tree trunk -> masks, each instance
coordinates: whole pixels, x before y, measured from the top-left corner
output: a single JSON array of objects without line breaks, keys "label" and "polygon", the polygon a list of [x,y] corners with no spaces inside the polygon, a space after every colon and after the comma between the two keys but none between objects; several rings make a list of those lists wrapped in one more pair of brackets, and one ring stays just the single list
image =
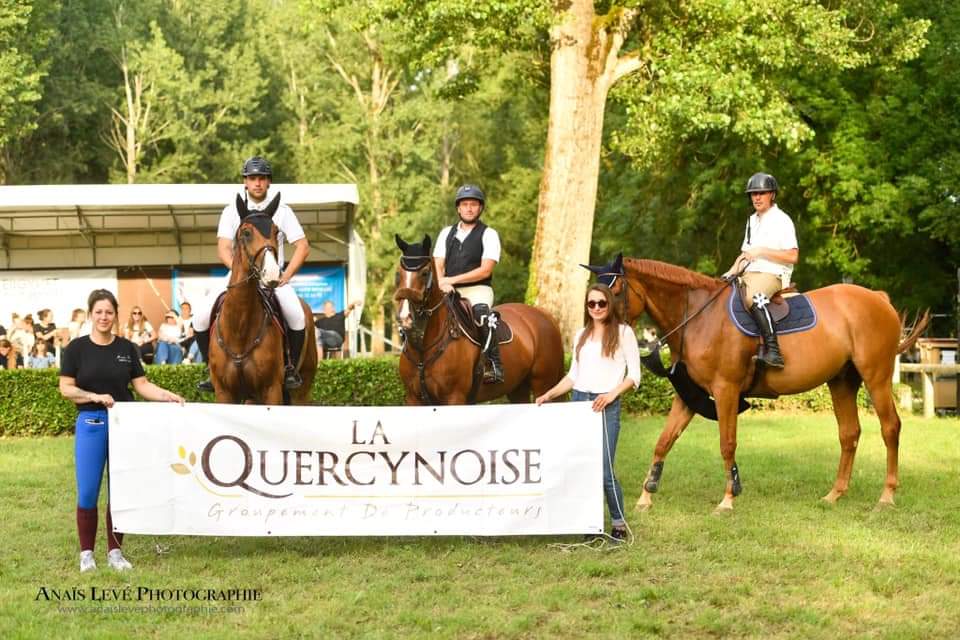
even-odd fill
[{"label": "tree trunk", "polygon": [[619,19],[599,21],[595,14],[592,0],[572,0],[551,29],[551,86],[548,130],[543,173],[540,188],[537,226],[531,260],[527,300],[545,308],[558,320],[566,343],[570,341],[576,329],[582,325],[584,297],[589,273],[578,265],[589,261],[598,182],[605,105],[609,89],[616,79],[635,69],[634,62],[618,60],[617,55],[629,26],[636,14],[629,11],[622,12]]}]

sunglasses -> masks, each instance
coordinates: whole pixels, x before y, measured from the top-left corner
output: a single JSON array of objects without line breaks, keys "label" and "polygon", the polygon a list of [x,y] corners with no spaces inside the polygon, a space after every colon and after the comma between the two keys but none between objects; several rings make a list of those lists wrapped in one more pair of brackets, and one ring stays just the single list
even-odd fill
[{"label": "sunglasses", "polygon": [[134,311],[133,310],[132,315],[138,315],[136,316],[142,315],[142,312],[138,311]]},{"label": "sunglasses", "polygon": [[603,309],[607,308],[608,304],[607,300],[588,300],[586,304],[589,309],[595,309],[593,308]]}]

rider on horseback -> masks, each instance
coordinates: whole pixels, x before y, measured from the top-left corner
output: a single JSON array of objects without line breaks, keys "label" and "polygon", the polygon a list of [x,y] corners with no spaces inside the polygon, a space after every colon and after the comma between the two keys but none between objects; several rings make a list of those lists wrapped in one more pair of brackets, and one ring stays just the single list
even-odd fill
[{"label": "rider on horseback", "polygon": [[749,179],[745,190],[755,211],[748,220],[740,254],[723,277],[727,279],[740,274],[743,285],[743,298],[758,326],[762,335],[763,343],[758,359],[769,367],[783,368],[784,362],[780,351],[772,318],[767,308],[770,298],[780,290],[789,286],[794,266],[798,262],[799,252],[795,228],[791,218],[775,204],[778,187],[776,179],[770,174],[756,173]]},{"label": "rider on horseback", "polygon": [[[304,342],[306,318],[298,297],[289,282],[304,263],[309,253],[309,244],[301,225],[290,207],[281,203],[272,220],[279,230],[278,245],[278,262],[282,270],[284,263],[283,249],[284,238],[294,246],[294,254],[286,268],[282,271],[279,284],[274,291],[289,329],[288,334],[290,357],[284,376],[284,387],[289,390],[299,388],[302,383],[297,367]],[[264,210],[270,201],[269,190],[272,178],[272,170],[270,165],[263,157],[255,156],[248,159],[242,167],[247,208],[252,212]],[[219,259],[230,269],[233,261],[233,241],[241,222],[236,203],[225,206],[220,217],[217,234],[218,240],[217,251]],[[209,362],[209,331],[213,305],[231,279],[228,272],[221,288],[212,292],[211,296],[197,307],[193,322],[195,336],[205,362]],[[213,392],[213,387],[209,378],[197,385],[199,390]]]},{"label": "rider on horseback", "polygon": [[484,345],[489,366],[484,373],[484,383],[503,383],[503,373],[495,330],[500,315],[491,309],[495,296],[491,285],[493,269],[500,258],[501,244],[497,232],[479,220],[485,205],[485,196],[479,187],[467,184],[457,190],[455,201],[460,222],[455,226],[445,227],[438,236],[433,255],[437,271],[440,275],[438,284],[443,292],[449,293],[455,290],[472,303],[474,314],[481,326],[486,327]]}]

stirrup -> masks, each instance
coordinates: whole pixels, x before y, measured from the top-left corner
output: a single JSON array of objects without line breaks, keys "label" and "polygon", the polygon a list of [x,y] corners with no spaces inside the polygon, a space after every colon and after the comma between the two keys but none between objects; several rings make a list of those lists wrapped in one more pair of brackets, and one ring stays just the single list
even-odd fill
[{"label": "stirrup", "polygon": [[484,367],[483,378],[484,384],[498,384],[503,382],[503,375],[501,367],[490,360],[489,367]]},{"label": "stirrup", "polygon": [[299,389],[302,385],[303,381],[296,369],[290,367],[285,368],[284,383],[284,389],[291,390]]}]

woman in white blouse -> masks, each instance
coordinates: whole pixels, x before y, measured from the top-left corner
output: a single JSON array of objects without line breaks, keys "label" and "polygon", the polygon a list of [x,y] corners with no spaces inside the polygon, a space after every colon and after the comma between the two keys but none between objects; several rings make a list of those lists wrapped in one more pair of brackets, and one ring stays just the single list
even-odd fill
[{"label": "woman in white blouse", "polygon": [[612,472],[620,427],[620,394],[639,385],[640,377],[639,348],[632,328],[623,323],[609,288],[601,284],[594,284],[588,288],[585,302],[584,327],[577,332],[573,340],[574,350],[570,371],[551,389],[536,399],[537,404],[542,404],[573,390],[573,401],[592,401],[593,410],[604,414],[603,469],[604,490],[612,523],[611,537],[620,541],[627,538],[622,487]]}]

